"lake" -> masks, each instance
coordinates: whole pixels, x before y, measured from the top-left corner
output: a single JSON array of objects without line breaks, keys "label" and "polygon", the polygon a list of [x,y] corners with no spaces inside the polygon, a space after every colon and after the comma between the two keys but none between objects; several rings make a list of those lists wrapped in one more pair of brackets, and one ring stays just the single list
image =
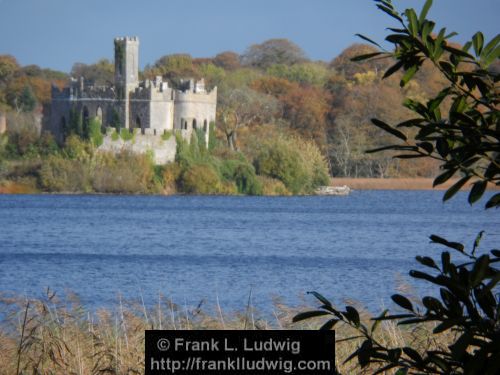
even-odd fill
[{"label": "lake", "polygon": [[[144,298],[146,304],[154,304],[160,293],[180,304],[195,305],[202,300],[212,307],[217,298],[225,311],[245,310],[251,290],[253,305],[265,312],[272,311],[274,297],[278,296],[287,304],[293,306],[301,303],[304,292],[315,290],[331,298],[335,303],[343,304],[346,299],[356,300],[377,313],[384,306],[391,306],[390,295],[410,280],[407,272],[413,268],[421,269],[414,260],[415,255],[439,255],[442,247],[429,244],[429,235],[434,234],[471,246],[477,233],[486,230],[481,248],[486,251],[497,246],[500,235],[500,217],[495,210],[483,211],[481,203],[471,208],[466,202],[466,194],[460,193],[452,201],[442,204],[442,191],[356,191],[346,197],[226,197],[194,196],[0,195],[0,291],[41,297],[48,286],[59,293],[75,292],[89,309],[117,306],[118,296],[135,299]],[[419,293],[427,292],[425,285],[411,281]],[[308,296],[306,302],[315,302]]]}]

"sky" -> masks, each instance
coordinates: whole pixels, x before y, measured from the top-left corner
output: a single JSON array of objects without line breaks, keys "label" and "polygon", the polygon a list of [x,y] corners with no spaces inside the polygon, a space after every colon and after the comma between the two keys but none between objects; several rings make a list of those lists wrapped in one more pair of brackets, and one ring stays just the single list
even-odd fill
[{"label": "sky", "polygon": [[[395,26],[391,18],[377,10],[373,0],[140,0],[0,0],[0,54],[11,54],[23,65],[36,64],[42,67],[69,72],[74,62],[93,63],[102,58],[113,59],[113,38],[119,36],[138,36],[140,40],[140,65],[152,64],[162,56],[174,53],[187,53],[195,57],[211,57],[221,52],[230,50],[241,54],[251,45],[273,38],[287,38],[299,45],[311,59],[330,61],[349,45],[362,41],[354,35],[360,33],[381,42],[387,34],[386,27]],[[460,43],[468,39],[480,29],[488,40],[499,33],[500,0],[435,0],[429,16],[437,21],[437,25],[460,34],[453,39]],[[424,0],[394,0],[395,4],[400,11],[407,7],[421,8]]]}]

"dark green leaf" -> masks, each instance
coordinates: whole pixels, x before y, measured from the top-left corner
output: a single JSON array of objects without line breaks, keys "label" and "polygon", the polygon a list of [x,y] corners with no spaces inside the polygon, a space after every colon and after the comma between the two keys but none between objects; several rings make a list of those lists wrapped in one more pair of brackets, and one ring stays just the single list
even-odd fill
[{"label": "dark green leaf", "polygon": [[446,201],[453,197],[465,184],[466,182],[470,180],[471,176],[466,176],[461,179],[449,188],[445,193],[443,197],[443,201]]},{"label": "dark green leaf", "polygon": [[471,253],[473,255],[474,255],[476,251],[479,246],[483,236],[484,232],[484,230],[481,230],[476,237],[473,245],[473,249]]},{"label": "dark green leaf", "polygon": [[436,334],[443,332],[451,328],[456,325],[456,321],[454,320],[445,320],[445,321],[436,326],[433,330],[433,333]]},{"label": "dark green leaf", "polygon": [[353,58],[350,60],[355,62],[360,61],[366,60],[379,55],[386,54],[382,52],[375,52],[373,53],[365,54],[353,57]]},{"label": "dark green leaf", "polygon": [[307,294],[311,294],[316,298],[322,303],[327,306],[332,306],[330,301],[320,294],[314,291],[309,291],[311,292],[307,292]]},{"label": "dark green leaf", "polygon": [[486,189],[487,183],[487,181],[478,181],[473,184],[473,186],[468,196],[468,200],[471,205],[481,198],[484,193]]},{"label": "dark green leaf", "polygon": [[500,42],[500,34],[497,34],[483,49],[483,56],[485,56],[491,53],[497,46]]},{"label": "dark green leaf", "polygon": [[408,83],[418,70],[418,66],[416,65],[412,65],[411,67],[407,69],[400,82],[400,86],[403,87]]},{"label": "dark green leaf", "polygon": [[384,75],[383,78],[384,79],[390,76],[400,69],[404,64],[403,61],[399,61],[396,63],[387,70]]},{"label": "dark green leaf", "polygon": [[423,279],[429,281],[433,283],[436,283],[436,278],[423,272],[418,271],[414,270],[411,270],[409,273],[410,276],[414,278]]},{"label": "dark green leaf", "polygon": [[346,318],[356,326],[359,326],[360,323],[360,319],[358,311],[353,307],[351,306],[346,306],[346,310],[345,314]]},{"label": "dark green leaf", "polygon": [[433,187],[442,184],[448,180],[455,174],[456,170],[452,169],[451,170],[447,170],[447,171],[436,177],[433,183]]},{"label": "dark green leaf", "polygon": [[428,12],[432,5],[433,1],[431,0],[427,0],[423,7],[421,12],[419,16],[419,20],[420,24],[422,24],[427,16]]},{"label": "dark green leaf", "polygon": [[422,362],[423,360],[421,356],[417,351],[410,347],[404,347],[403,350],[404,353],[415,362],[418,364]]},{"label": "dark green leaf", "polygon": [[405,309],[410,311],[414,311],[413,308],[413,306],[410,300],[403,296],[398,294],[395,294],[391,296],[391,298],[396,304]]},{"label": "dark green leaf", "polygon": [[397,12],[390,8],[379,4],[375,5],[381,10],[390,16],[396,19],[401,22],[402,22],[402,18],[399,16]]},{"label": "dark green leaf", "polygon": [[433,297],[427,296],[422,299],[423,306],[424,305],[428,310],[432,311],[439,312],[443,310],[443,307],[440,301]]},{"label": "dark green leaf", "polygon": [[443,48],[449,52],[455,55],[460,57],[464,57],[472,60],[475,58],[468,53],[462,50],[454,48],[447,44],[445,44]]},{"label": "dark green leaf", "polygon": [[483,255],[477,259],[474,264],[474,266],[471,273],[471,282],[473,287],[477,286],[480,282],[481,283],[486,275],[490,262],[489,256],[487,255]]},{"label": "dark green leaf", "polygon": [[379,48],[383,48],[380,45],[372,40],[361,34],[355,34],[355,35],[368,42],[371,44],[378,46]]},{"label": "dark green leaf", "polygon": [[443,272],[445,274],[449,272],[450,260],[451,260],[450,255],[450,253],[445,251],[441,253],[441,257]]},{"label": "dark green leaf", "polygon": [[320,327],[320,330],[331,330],[339,320],[337,319],[331,319],[326,322]]},{"label": "dark green leaf", "polygon": [[395,136],[400,139],[404,141],[408,140],[407,139],[406,135],[382,121],[377,119],[371,119],[372,123],[376,126]]},{"label": "dark green leaf", "polygon": [[410,8],[411,9],[406,9],[405,14],[407,18],[408,22],[408,28],[412,36],[416,37],[418,32],[419,27],[419,23],[416,14],[414,10]]},{"label": "dark green leaf", "polygon": [[385,318],[388,312],[387,308],[386,310],[383,311],[378,317],[374,319],[374,322],[371,328],[371,334],[373,334],[375,332],[379,325],[382,319],[383,320]]},{"label": "dark green leaf", "polygon": [[440,271],[439,267],[436,264],[432,258],[424,256],[425,257],[419,256],[417,256],[416,259],[418,262],[425,266],[436,269]]},{"label": "dark green leaf", "polygon": [[430,238],[433,243],[436,243],[441,244],[447,247],[452,248],[459,251],[463,253],[464,251],[464,245],[456,242],[450,242],[443,238],[436,235],[431,235]]},{"label": "dark green leaf", "polygon": [[300,313],[294,316],[292,321],[295,323],[300,321],[305,320],[319,316],[330,315],[330,313],[326,311],[318,310],[316,311],[309,311]]},{"label": "dark green leaf", "polygon": [[497,193],[490,198],[486,204],[485,207],[487,209],[494,207],[499,207],[500,205],[500,193]]},{"label": "dark green leaf", "polygon": [[450,347],[452,355],[455,360],[461,360],[472,340],[472,336],[469,332],[465,332],[465,333],[461,335],[459,339],[452,345]]},{"label": "dark green leaf", "polygon": [[431,154],[433,152],[434,148],[433,144],[429,142],[420,142],[422,143],[417,143],[417,145],[418,147],[423,149],[429,154]]},{"label": "dark green leaf", "polygon": [[361,367],[362,368],[366,367],[370,362],[371,352],[372,348],[372,344],[370,340],[366,339],[362,344],[358,350],[358,361]]},{"label": "dark green leaf", "polygon": [[483,48],[484,41],[484,37],[482,33],[481,32],[477,32],[472,38],[473,46],[474,46],[474,50],[476,54],[476,56],[480,56]]}]

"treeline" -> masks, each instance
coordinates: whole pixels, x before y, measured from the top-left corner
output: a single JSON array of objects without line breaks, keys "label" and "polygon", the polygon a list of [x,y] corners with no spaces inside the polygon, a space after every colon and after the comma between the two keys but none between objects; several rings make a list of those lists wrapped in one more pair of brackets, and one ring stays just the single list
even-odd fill
[{"label": "treeline", "polygon": [[[202,150],[197,146],[180,145],[176,163],[163,167],[151,167],[150,176],[126,192],[144,192],[161,190],[197,193],[226,193],[263,194],[309,193],[315,186],[328,183],[328,175],[354,177],[430,177],[436,174],[436,165],[430,160],[397,160],[389,153],[366,154],[366,150],[387,144],[387,134],[371,125],[370,119],[376,117],[399,123],[408,117],[408,112],[401,104],[407,98],[426,98],[439,91],[443,84],[433,68],[424,64],[415,81],[403,88],[398,85],[401,77],[396,74],[383,80],[384,71],[395,62],[388,59],[353,62],[352,57],[376,51],[370,46],[359,44],[352,45],[330,62],[311,61],[297,44],[285,39],[274,39],[250,46],[242,55],[228,51],[211,58],[193,58],[185,53],[163,56],[141,72],[142,80],[160,75],[175,87],[186,77],[205,78],[208,88],[218,86],[218,110],[210,150]],[[114,68],[111,61],[103,59],[94,64],[75,63],[69,75],[32,65],[23,67],[11,56],[0,56],[0,111],[8,116],[9,132],[2,139],[0,172],[4,178],[36,178],[36,186],[45,190],[75,190],[61,183],[52,184],[38,172],[27,171],[25,175],[20,174],[19,165],[33,161],[33,165],[44,165],[43,173],[49,173],[45,162],[63,169],[72,162],[56,164],[53,157],[72,160],[65,151],[68,145],[59,148],[48,135],[39,136],[33,127],[41,116],[43,106],[50,102],[50,84],[63,86],[70,76],[84,76],[87,82],[97,85],[112,85]],[[83,183],[78,187],[83,191],[115,191],[98,183]],[[95,142],[87,141],[89,148],[95,147]]]}]

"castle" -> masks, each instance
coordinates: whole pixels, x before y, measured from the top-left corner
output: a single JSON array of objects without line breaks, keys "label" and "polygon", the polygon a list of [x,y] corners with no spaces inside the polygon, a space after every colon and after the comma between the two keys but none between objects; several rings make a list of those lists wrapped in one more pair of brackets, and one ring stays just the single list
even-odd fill
[{"label": "castle", "polygon": [[132,152],[145,152],[151,150],[155,152],[157,163],[172,161],[175,154],[175,137],[171,137],[170,142],[163,142],[167,133],[179,132],[189,143],[192,133],[198,129],[203,131],[206,143],[208,144],[210,123],[215,122],[217,95],[217,87],[207,92],[203,79],[199,81],[189,80],[182,81],[179,89],[172,89],[159,75],[153,80],[139,81],[139,39],[135,37],[124,37],[114,39],[115,59],[114,86],[98,87],[86,84],[83,78],[72,79],[70,86],[62,89],[52,86],[52,97],[48,127],[58,142],[62,143],[68,131],[72,112],[81,115],[84,126],[93,118],[98,118],[103,128],[119,127],[124,128],[135,134],[135,142],[121,142],[113,144],[109,130],[101,149],[115,151],[128,147]]}]

